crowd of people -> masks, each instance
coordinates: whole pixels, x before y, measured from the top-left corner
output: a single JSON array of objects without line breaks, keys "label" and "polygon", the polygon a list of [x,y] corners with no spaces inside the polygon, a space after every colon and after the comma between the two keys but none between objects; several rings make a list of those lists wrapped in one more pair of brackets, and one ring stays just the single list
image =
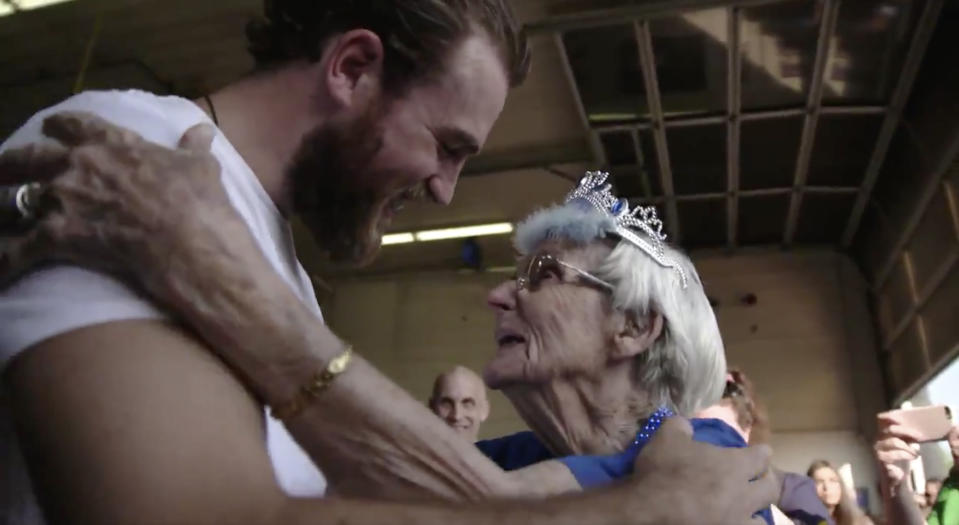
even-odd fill
[{"label": "crowd of people", "polygon": [[[506,0],[267,0],[264,18],[247,31],[259,72],[195,101],[135,91],[82,93],[36,114],[0,146],[0,182],[12,198],[0,203],[0,305],[4,406],[2,513],[9,523],[232,523],[699,524],[848,523],[845,503],[818,466],[805,476],[772,468],[765,415],[745,373],[728,367],[717,321],[692,260],[667,242],[656,210],[616,197],[603,172],[588,172],[562,201],[532,213],[516,227],[517,275],[490,291],[487,300],[496,318],[495,348],[481,378],[461,366],[437,378],[427,410],[325,326],[308,276],[295,257],[288,219],[296,213],[331,259],[360,264],[374,257],[393,216],[411,199],[426,198],[447,205],[465,160],[480,149],[503,107],[509,89],[523,82],[531,60],[525,38]],[[504,393],[531,430],[477,442],[480,426],[490,414],[484,384]],[[889,423],[876,450],[886,465],[910,451],[908,430]],[[890,503],[905,515],[916,504],[903,483],[887,468]],[[954,494],[946,481],[936,506]]]}]

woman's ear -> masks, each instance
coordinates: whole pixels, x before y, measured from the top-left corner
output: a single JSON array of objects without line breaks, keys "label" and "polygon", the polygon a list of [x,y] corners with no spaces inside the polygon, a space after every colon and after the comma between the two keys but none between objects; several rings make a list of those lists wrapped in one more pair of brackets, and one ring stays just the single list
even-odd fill
[{"label": "woman's ear", "polygon": [[630,359],[647,350],[660,336],[663,330],[664,318],[660,313],[651,310],[647,315],[641,316],[631,312],[622,315],[622,322],[619,330],[614,338],[615,342],[610,360],[621,360]]}]

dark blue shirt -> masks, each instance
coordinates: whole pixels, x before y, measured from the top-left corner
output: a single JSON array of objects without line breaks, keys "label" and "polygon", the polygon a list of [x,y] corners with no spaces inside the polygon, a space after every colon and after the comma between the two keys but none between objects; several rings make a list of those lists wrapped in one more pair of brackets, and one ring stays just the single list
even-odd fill
[{"label": "dark blue shirt", "polygon": [[[532,432],[527,431],[500,438],[478,442],[476,446],[488,457],[506,471],[522,468],[548,459],[556,459],[567,466],[583,489],[587,489],[602,486],[632,473],[635,459],[641,450],[640,446],[629,447],[625,452],[604,456],[571,456],[556,458],[538,439]],[[735,429],[718,419],[691,419],[694,440],[723,447],[740,448],[747,446],[746,442]],[[759,512],[768,524],[773,524],[769,508]]]}]

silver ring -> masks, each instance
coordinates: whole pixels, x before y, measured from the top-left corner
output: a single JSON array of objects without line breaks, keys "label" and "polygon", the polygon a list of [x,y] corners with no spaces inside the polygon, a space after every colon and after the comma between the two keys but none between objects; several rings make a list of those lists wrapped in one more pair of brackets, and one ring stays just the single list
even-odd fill
[{"label": "silver ring", "polygon": [[0,210],[0,214],[9,218],[6,220],[13,220],[18,223],[28,222],[34,220],[38,215],[41,196],[45,189],[44,184],[37,182],[33,182],[12,186],[0,187],[0,195],[3,195],[2,202],[6,210]]}]

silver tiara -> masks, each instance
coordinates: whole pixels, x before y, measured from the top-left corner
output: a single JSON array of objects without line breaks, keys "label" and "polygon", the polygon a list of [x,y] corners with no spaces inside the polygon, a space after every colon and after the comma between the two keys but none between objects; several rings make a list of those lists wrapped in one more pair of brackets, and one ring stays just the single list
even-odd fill
[{"label": "silver tiara", "polygon": [[[663,223],[658,217],[654,206],[638,206],[631,210],[628,201],[623,198],[617,198],[611,191],[612,185],[607,183],[608,173],[600,171],[589,171],[579,182],[578,186],[566,196],[565,203],[569,204],[576,201],[587,203],[597,210],[610,216],[614,221],[616,234],[621,238],[630,242],[645,252],[661,266],[674,269],[678,273],[683,289],[687,288],[687,276],[683,268],[672,258],[665,253],[666,234],[662,232]],[[645,237],[638,234],[634,229],[641,230]]]}]

